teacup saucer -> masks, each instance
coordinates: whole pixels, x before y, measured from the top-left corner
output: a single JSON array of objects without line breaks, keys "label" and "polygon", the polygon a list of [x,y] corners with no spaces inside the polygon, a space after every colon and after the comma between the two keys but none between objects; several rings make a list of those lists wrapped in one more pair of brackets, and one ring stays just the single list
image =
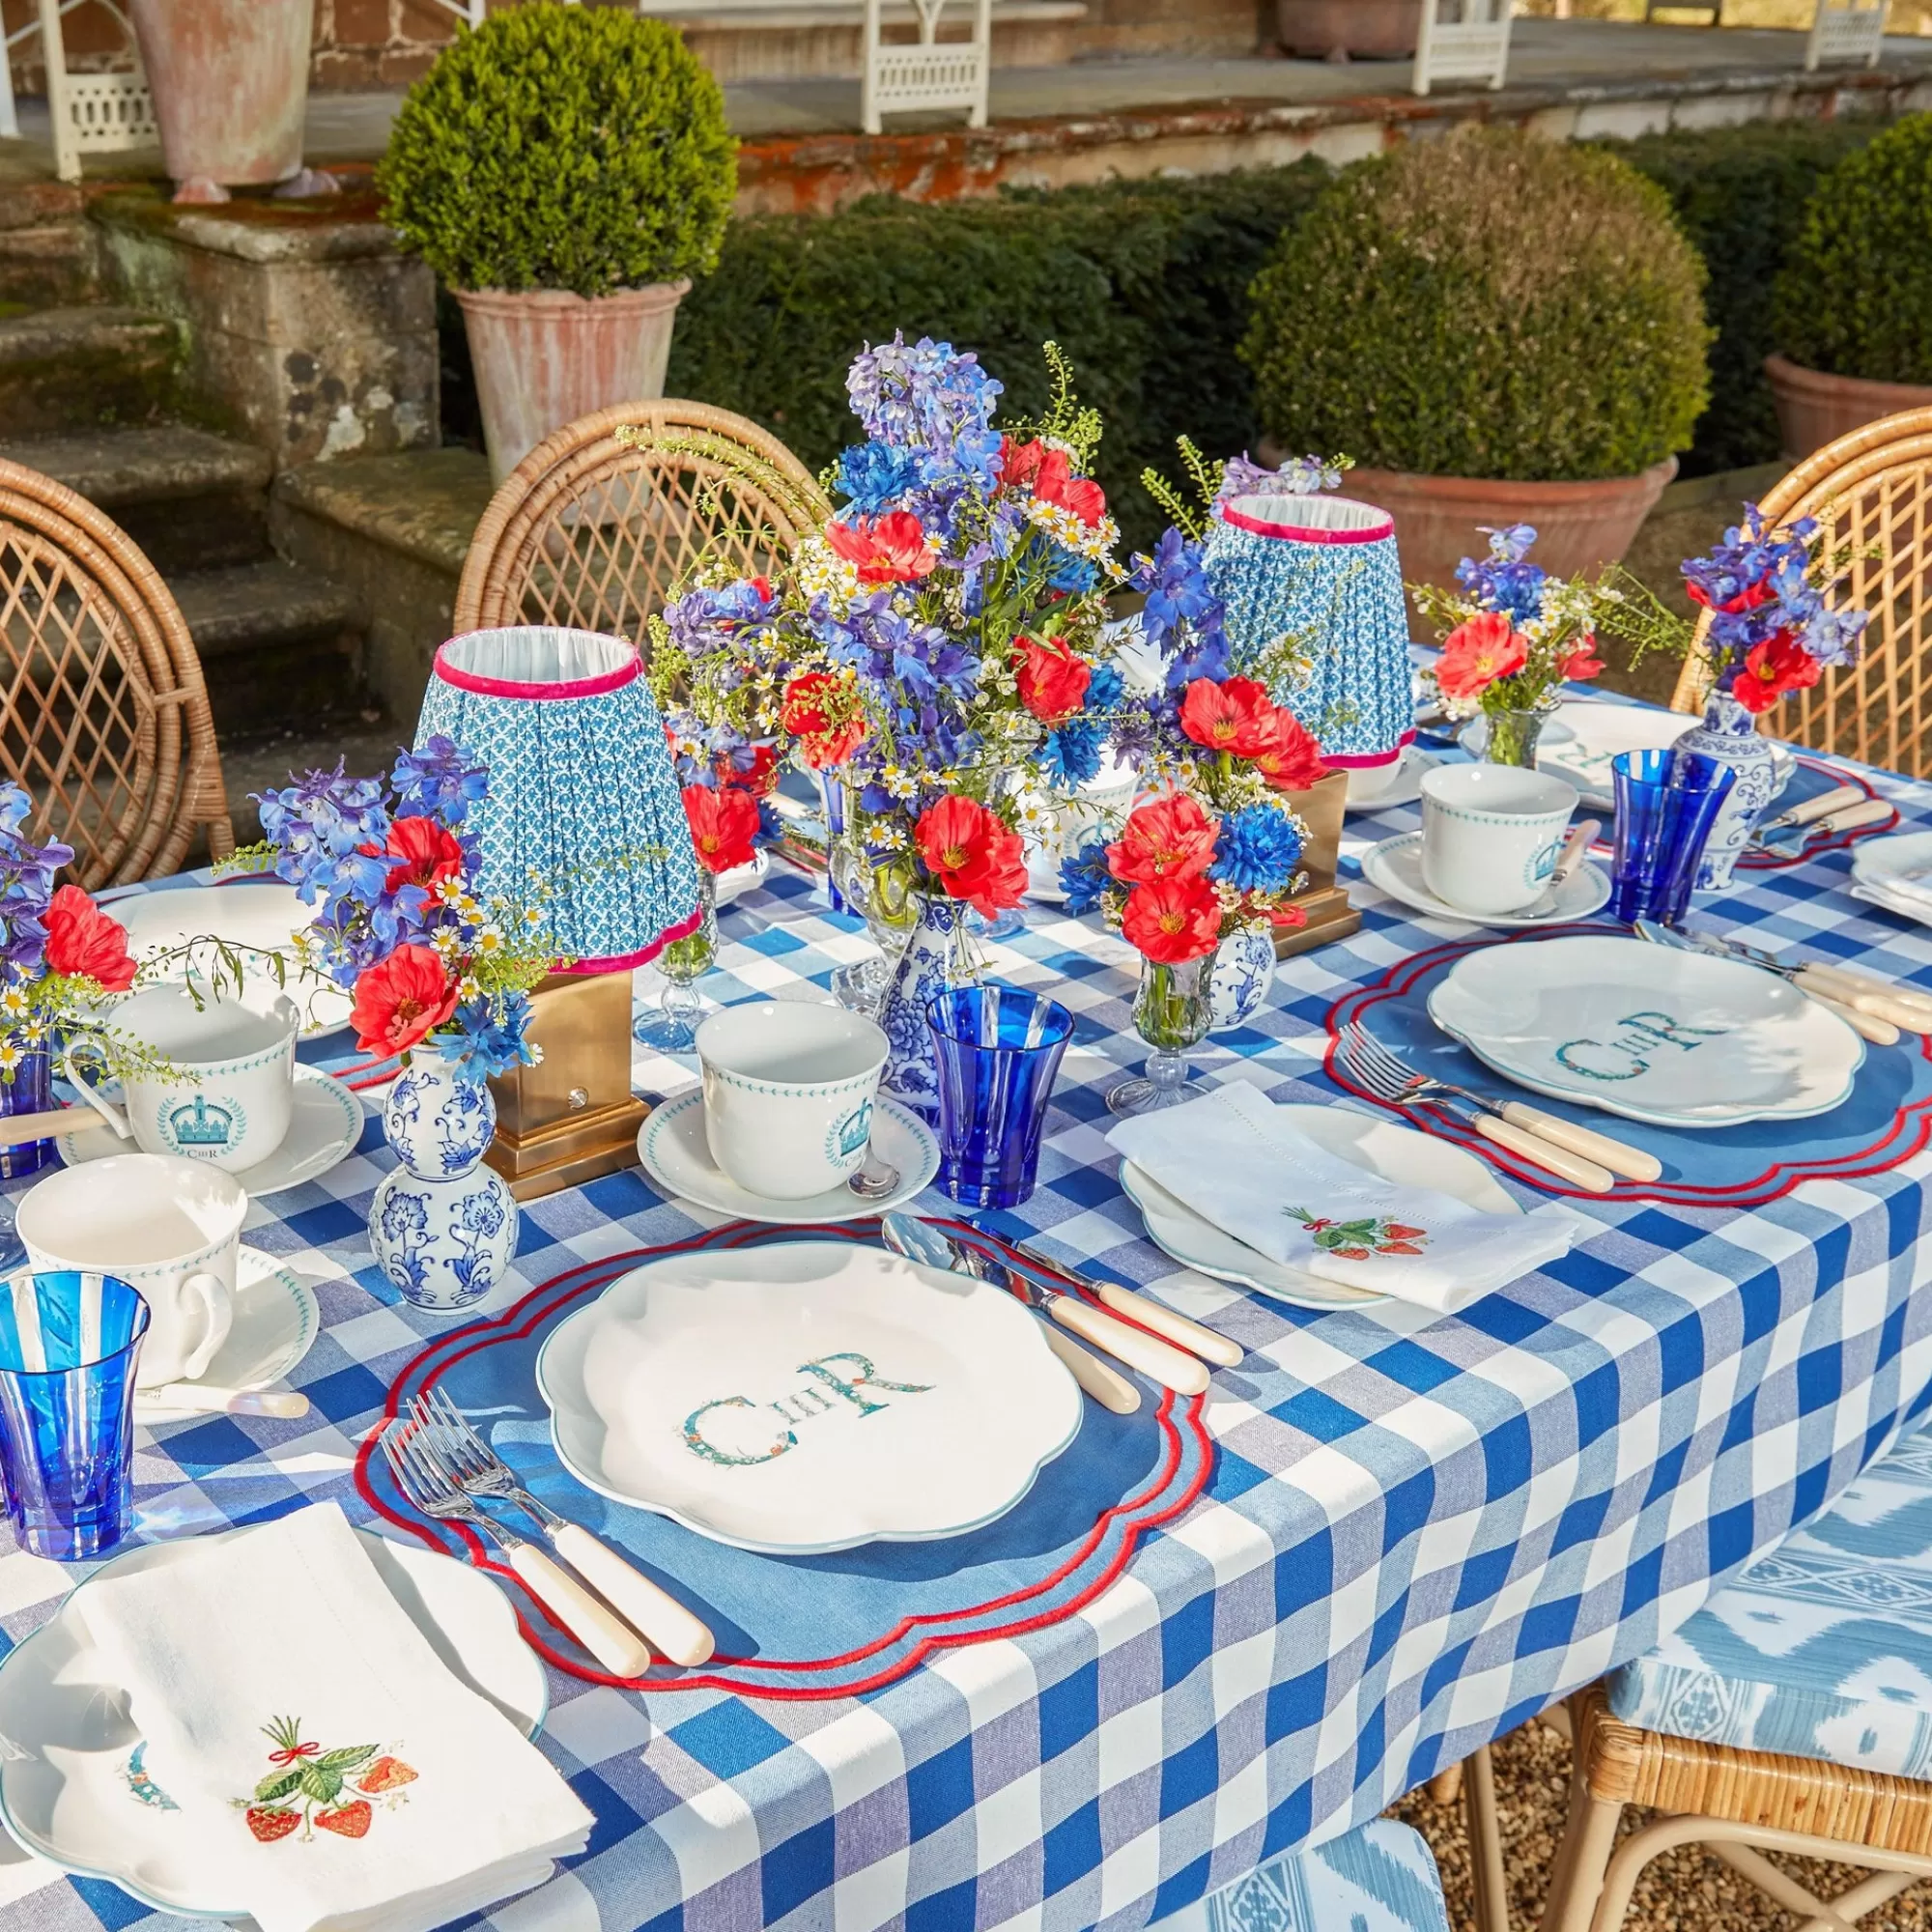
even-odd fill
[{"label": "teacup saucer", "polygon": [[885,1198],[863,1202],[843,1185],[804,1199],[781,1200],[751,1193],[723,1173],[713,1161],[706,1137],[701,1092],[693,1092],[659,1105],[639,1129],[639,1158],[654,1183],[676,1197],[737,1218],[784,1225],[821,1224],[880,1214],[912,1199],[931,1182],[939,1169],[939,1145],[928,1127],[908,1110],[883,1096],[876,1100],[872,1125],[873,1148],[879,1156],[900,1170],[901,1186]]},{"label": "teacup saucer", "polygon": [[[294,1104],[289,1130],[280,1146],[265,1159],[236,1174],[236,1178],[251,1197],[269,1195],[322,1177],[353,1152],[361,1135],[364,1120],[361,1102],[343,1083],[318,1067],[297,1065]],[[104,1130],[60,1136],[56,1144],[65,1165],[75,1166],[129,1151],[133,1144]]]},{"label": "teacup saucer", "polygon": [[1378,811],[1416,802],[1420,797],[1423,775],[1444,762],[1444,755],[1412,744],[1406,748],[1400,759],[1380,773],[1351,773],[1344,810],[1349,812]]},{"label": "teacup saucer", "polygon": [[[293,1267],[264,1252],[242,1244],[239,1251],[233,1322],[230,1332],[198,1382],[179,1384],[242,1391],[263,1390],[285,1380],[306,1354],[320,1329],[319,1307],[313,1291]],[[202,1411],[155,1403],[142,1396],[136,1417],[143,1425],[202,1416]]]},{"label": "teacup saucer", "polygon": [[1486,916],[1463,911],[1435,896],[1425,884],[1421,868],[1422,833],[1407,833],[1385,839],[1361,856],[1363,877],[1388,895],[1423,914],[1467,924],[1494,927],[1527,927],[1557,924],[1593,915],[1607,902],[1611,890],[1609,876],[1586,859],[1555,892],[1553,905],[1541,915],[1528,916],[1522,913]]}]

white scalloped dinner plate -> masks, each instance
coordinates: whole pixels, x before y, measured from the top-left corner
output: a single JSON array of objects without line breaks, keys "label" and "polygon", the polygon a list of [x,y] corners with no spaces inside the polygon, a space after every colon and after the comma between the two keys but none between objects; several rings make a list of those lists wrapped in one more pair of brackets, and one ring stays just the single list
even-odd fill
[{"label": "white scalloped dinner plate", "polygon": [[[0,1821],[22,1847],[72,1875],[107,1880],[152,1910],[213,1919],[244,1919],[246,1913],[213,1901],[179,1818],[142,1762],[142,1735],[128,1719],[125,1689],[111,1680],[89,1636],[80,1601],[91,1581],[102,1575],[168,1567],[210,1538],[185,1538],[128,1549],[103,1564],[65,1598],[50,1619],[0,1660],[0,1732],[9,1747],[0,1758]],[[541,1730],[549,1703],[545,1668],[521,1637],[509,1600],[490,1577],[445,1554],[359,1532],[383,1579],[450,1670],[533,1738]],[[244,1527],[215,1534],[247,1537]]]},{"label": "white scalloped dinner plate", "polygon": [[[1667,749],[1697,722],[1691,716],[1645,705],[1580,699],[1559,703],[1540,741],[1536,768],[1576,784],[1586,803],[1602,808],[1613,805],[1612,760],[1621,752]],[[1788,746],[1767,739],[1775,762],[1774,798],[1787,786],[1795,769],[1795,756]]]},{"label": "white scalloped dinner plate", "polygon": [[777,1554],[824,1553],[876,1541],[925,1540],[959,1534],[997,1520],[1026,1496],[1042,1466],[1068,1447],[1081,1424],[1081,1392],[1042,1339],[1037,1319],[1005,1289],[842,1241],[799,1242],[659,1259],[627,1274],[554,1329],[539,1352],[536,1372],[558,1455],[573,1475],[603,1495],[661,1514],[712,1540]]},{"label": "white scalloped dinner plate", "polygon": [[1803,1118],[1828,1112],[1847,1099],[1866,1048],[1852,1027],[1778,977],[1743,963],[1619,937],[1577,936],[1485,949],[1460,960],[1428,995],[1429,1016],[1492,1068],[1531,1091],[1653,1124],[1707,1129],[1768,1118]]}]

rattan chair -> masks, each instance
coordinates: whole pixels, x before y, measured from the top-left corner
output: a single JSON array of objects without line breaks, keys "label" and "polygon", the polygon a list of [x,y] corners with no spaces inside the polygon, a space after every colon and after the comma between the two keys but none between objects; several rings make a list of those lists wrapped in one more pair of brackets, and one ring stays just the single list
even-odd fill
[{"label": "rattan chair", "polygon": [[[1775,715],[1776,735],[1819,751],[1842,753],[1915,777],[1932,775],[1932,408],[1890,416],[1847,435],[1814,453],[1773,487],[1761,506],[1769,524],[1783,525],[1804,516],[1820,520],[1834,550],[1849,554],[1847,574],[1833,602],[1868,611],[1873,614],[1861,662],[1847,668],[1827,670],[1819,685],[1785,698]],[[1701,710],[1709,679],[1709,664],[1694,648],[1681,674],[1671,703],[1678,710]],[[1700,645],[1709,618],[1697,631]]]},{"label": "rattan chair", "polygon": [[[811,475],[782,443],[748,419],[699,404],[667,400],[617,406],[567,424],[532,450],[497,489],[472,538],[454,606],[456,632],[526,623],[554,624],[622,636],[641,642],[643,621],[702,565],[716,560],[737,575],[764,572],[830,516],[830,506]],[[637,442],[619,441],[614,432],[627,425]]]},{"label": "rattan chair", "polygon": [[37,801],[31,830],[74,847],[73,875],[89,890],[171,872],[181,867],[198,829],[206,828],[211,857],[226,857],[235,845],[208,696],[196,649],[172,593],[132,541],[103,514],[65,486],[24,466],[0,460],[0,772],[23,785]]}]

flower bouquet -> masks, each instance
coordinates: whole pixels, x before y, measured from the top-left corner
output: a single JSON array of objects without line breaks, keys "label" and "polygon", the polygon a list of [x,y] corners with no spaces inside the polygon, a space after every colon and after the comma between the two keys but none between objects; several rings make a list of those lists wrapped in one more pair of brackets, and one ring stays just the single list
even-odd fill
[{"label": "flower bouquet", "polygon": [[1731,766],[1735,779],[1706,843],[1696,889],[1711,890],[1725,886],[1776,787],[1774,755],[1757,731],[1757,720],[1790,693],[1816,685],[1827,668],[1855,663],[1869,617],[1866,611],[1829,609],[1825,599],[1843,578],[1849,558],[1831,550],[1816,520],[1803,518],[1778,530],[1768,530],[1756,504],[1746,503],[1743,522],[1706,555],[1686,560],[1682,567],[1690,601],[1710,615],[1700,642],[1691,625],[1678,619],[1676,648],[1697,647],[1714,675],[1704,718],[1676,741],[1680,749]]},{"label": "flower bouquet", "polygon": [[1463,558],[1456,569],[1461,594],[1422,583],[1407,586],[1419,611],[1439,627],[1442,655],[1423,672],[1452,718],[1483,713],[1488,722],[1483,755],[1490,762],[1533,767],[1540,732],[1565,683],[1595,679],[1605,668],[1597,654],[1598,632],[1613,629],[1631,598],[1623,583],[1607,573],[1596,580],[1555,578],[1527,557],[1538,534],[1532,526],[1489,530],[1489,554],[1481,559]]},{"label": "flower bouquet", "polygon": [[936,1105],[936,1075],[923,1009],[951,979],[971,971],[962,925],[968,906],[990,918],[1019,904],[1028,887],[1022,832],[1032,787],[1064,792],[1096,775],[1124,690],[1104,627],[1103,588],[1122,578],[1112,553],[1119,534],[1089,470],[1101,429],[1096,414],[1074,405],[1067,369],[1051,344],[1052,405],[1037,423],[991,427],[1001,386],[968,353],[897,336],[856,358],[846,386],[867,439],[845,451],[829,480],[844,506],[823,531],[801,542],[781,578],[695,589],[665,614],[667,631],[701,627],[730,645],[749,715],[771,719],[804,762],[842,786],[851,849],[862,856],[866,894],[912,933],[878,1009],[891,1043],[884,1091],[928,1114]]},{"label": "flower bouquet", "polygon": [[540,892],[527,906],[479,895],[480,853],[464,821],[487,791],[488,773],[446,738],[433,737],[419,753],[400,753],[389,779],[349,779],[340,765],[259,797],[266,842],[237,858],[270,865],[318,914],[297,940],[300,961],[354,993],[352,1022],[361,1050],[404,1061],[384,1104],[384,1131],[400,1164],[379,1183],[371,1208],[371,1244],[389,1281],[416,1304],[443,1311],[474,1302],[499,1279],[515,1247],[516,1209],[506,1182],[479,1165],[494,1134],[496,1111],[486,1079],[537,1062],[528,993],[555,965],[545,942]]}]

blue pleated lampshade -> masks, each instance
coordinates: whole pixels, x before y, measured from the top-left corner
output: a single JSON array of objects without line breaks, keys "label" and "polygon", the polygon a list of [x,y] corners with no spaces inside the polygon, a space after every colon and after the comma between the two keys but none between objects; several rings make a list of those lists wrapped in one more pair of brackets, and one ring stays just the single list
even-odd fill
[{"label": "blue pleated lampshade", "polygon": [[489,768],[489,792],[469,821],[481,838],[483,890],[526,904],[542,887],[543,908],[558,955],[582,971],[610,971],[642,963],[700,923],[696,862],[660,712],[643,679],[638,650],[620,639],[555,627],[526,626],[474,632],[450,639],[438,650],[417,730],[417,749],[436,734],[452,740]]},{"label": "blue pleated lampshade", "polygon": [[1367,768],[1391,761],[1413,736],[1413,707],[1406,613],[1392,518],[1384,510],[1342,497],[1237,497],[1220,507],[1205,548],[1204,566],[1226,610],[1226,626],[1236,670],[1244,670],[1286,635],[1301,633],[1314,664],[1306,682],[1278,683],[1272,693],[1318,740],[1329,764]]}]

